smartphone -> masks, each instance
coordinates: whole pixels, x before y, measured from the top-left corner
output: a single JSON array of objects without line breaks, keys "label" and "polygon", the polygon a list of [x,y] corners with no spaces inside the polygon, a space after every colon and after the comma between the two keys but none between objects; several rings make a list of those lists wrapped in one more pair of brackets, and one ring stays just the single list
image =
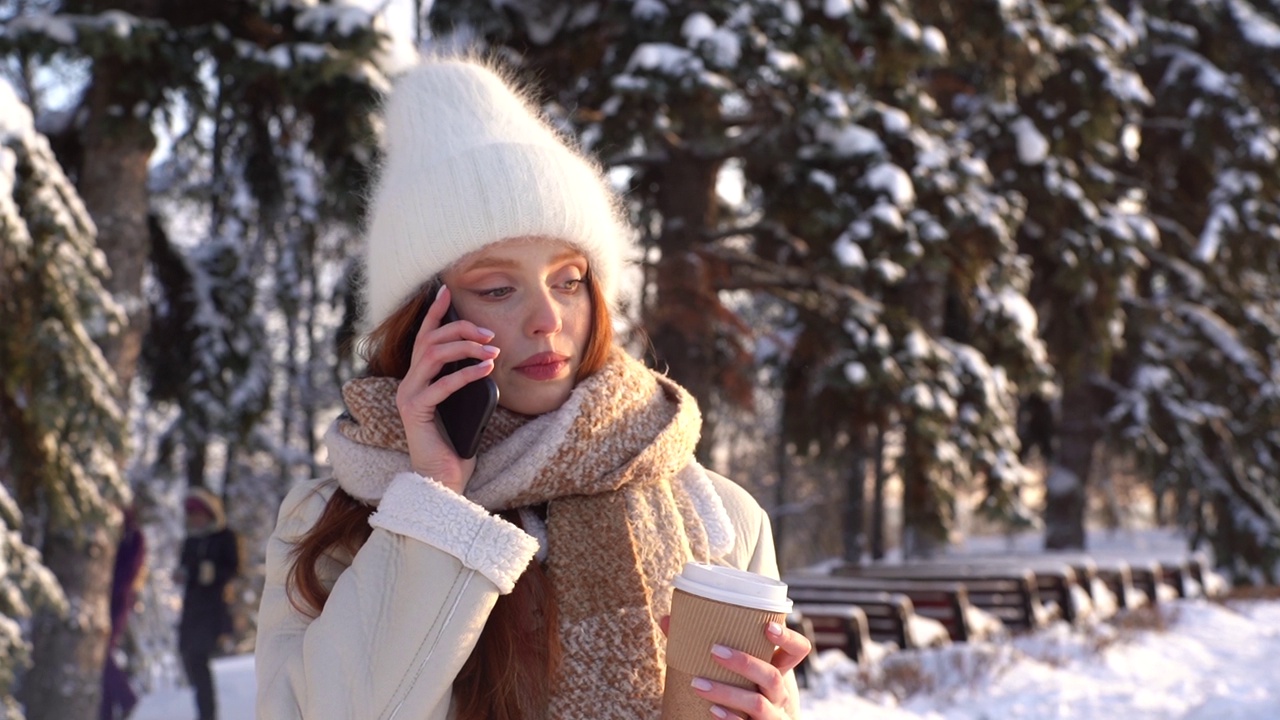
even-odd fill
[{"label": "smartphone", "polygon": [[[438,425],[460,459],[470,459],[476,455],[481,435],[498,403],[499,395],[498,387],[492,378],[486,376],[464,386],[449,396],[437,406],[436,415]],[[479,363],[476,358],[465,358],[445,365],[435,379]],[[441,321],[442,326],[460,319],[452,304]],[[417,325],[420,326],[430,302],[424,304]]]}]

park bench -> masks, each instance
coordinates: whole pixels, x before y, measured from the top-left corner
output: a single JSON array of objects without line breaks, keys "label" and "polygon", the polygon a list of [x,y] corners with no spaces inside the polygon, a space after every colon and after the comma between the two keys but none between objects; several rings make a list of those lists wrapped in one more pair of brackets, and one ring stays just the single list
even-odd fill
[{"label": "park bench", "polygon": [[1069,551],[1032,552],[1011,551],[997,554],[979,554],[952,556],[947,557],[961,564],[979,564],[1006,563],[1011,565],[1028,567],[1038,574],[1045,565],[1065,564],[1074,571],[1079,588],[1087,595],[1093,613],[1104,620],[1119,610],[1140,607],[1147,603],[1146,594],[1135,587],[1129,563],[1121,558],[1097,558],[1085,553]]},{"label": "park bench", "polygon": [[1211,599],[1224,597],[1231,588],[1226,578],[1215,571],[1209,558],[1202,553],[1192,553],[1188,560],[1193,579],[1199,584],[1202,594],[1206,597]]},{"label": "park bench", "polygon": [[975,622],[976,611],[969,601],[966,588],[961,583],[909,579],[879,578],[796,574],[784,579],[793,590],[799,588],[801,592],[843,590],[899,593],[909,598],[917,615],[937,621],[945,628],[950,639],[959,643],[983,638],[993,632],[992,623]]},{"label": "park bench", "polygon": [[1163,552],[1159,553],[1107,550],[1088,553],[1102,563],[1122,559],[1130,565],[1133,584],[1145,593],[1153,604],[1172,598],[1219,597],[1227,591],[1227,582],[1212,569],[1209,559],[1202,551],[1185,554]]},{"label": "park bench", "polygon": [[[1115,600],[1106,587],[1095,587],[1096,565],[1086,557],[1070,560],[1053,555],[964,555],[959,556],[945,556],[932,563],[942,567],[957,567],[969,573],[981,575],[993,568],[1008,568],[1014,570],[1029,570],[1034,573],[1041,602],[1050,608],[1057,608],[1060,617],[1070,624],[1079,624],[1089,617],[1114,614]],[[1093,601],[1096,594],[1100,602]]]},{"label": "park bench", "polygon": [[1080,587],[1074,568],[1059,562],[1038,561],[1033,563],[1002,563],[996,564],[970,563],[958,565],[968,572],[978,575],[986,574],[997,568],[1005,567],[1030,570],[1034,576],[1040,600],[1049,608],[1057,608],[1057,615],[1070,624],[1075,624],[1091,612],[1091,603],[1087,595],[1082,596],[1083,591]]},{"label": "park bench", "polygon": [[1188,559],[1183,557],[1165,557],[1156,559],[1163,582],[1172,587],[1178,598],[1182,599],[1196,597],[1200,595],[1199,585],[1194,579]]},{"label": "park bench", "polygon": [[[1182,583],[1179,573],[1175,571],[1176,563],[1165,566],[1156,558],[1137,553],[1119,553],[1115,551],[1089,551],[1087,554],[1105,567],[1122,562],[1128,567],[1131,585],[1135,588],[1135,603],[1125,602],[1125,608],[1143,604],[1155,606],[1165,601],[1179,597],[1185,588],[1176,587]],[[1137,592],[1145,598],[1145,603],[1136,599]]]},{"label": "park bench", "polygon": [[1149,605],[1156,606],[1163,602],[1174,598],[1177,594],[1176,590],[1165,581],[1165,575],[1159,563],[1154,560],[1129,560],[1129,564],[1133,585],[1146,596]]},{"label": "park bench", "polygon": [[1036,629],[1050,623],[1060,611],[1056,608],[1048,608],[1041,602],[1037,577],[1031,570],[1012,566],[986,566],[969,568],[946,564],[907,563],[899,565],[884,564],[844,565],[833,570],[834,575],[854,577],[912,579],[960,583],[965,586],[970,603],[996,617],[1013,633]]},{"label": "park bench", "polygon": [[1162,558],[1158,560],[1167,582],[1172,585],[1180,598],[1206,597],[1211,598],[1222,597],[1230,589],[1225,579],[1214,571],[1208,557],[1202,553],[1196,552],[1184,557]]},{"label": "park bench", "polygon": [[[915,648],[914,635],[911,630],[911,619],[915,614],[913,604],[905,595],[880,591],[814,589],[789,585],[788,594],[796,605],[803,608],[802,613],[813,623],[815,635],[821,639],[825,633],[845,632],[849,615],[857,615],[840,609],[852,607],[861,613],[869,638],[877,642],[894,644],[899,649]],[[816,612],[820,607],[827,609],[821,613]],[[854,655],[846,652],[852,658],[857,659]]]},{"label": "park bench", "polygon": [[1097,582],[1101,582],[1113,595],[1118,610],[1130,610],[1139,608],[1147,605],[1149,601],[1146,594],[1138,589],[1133,581],[1131,566],[1127,561],[1117,559],[1102,561],[1096,565],[1095,574]]},{"label": "park bench", "polygon": [[1096,557],[1087,553],[1058,551],[1031,557],[1044,557],[1068,563],[1076,571],[1081,586],[1089,595],[1101,617],[1105,618],[1114,614],[1109,606],[1114,605],[1115,611],[1133,609],[1144,606],[1149,602],[1147,595],[1135,585],[1130,562],[1122,557]]},{"label": "park bench", "polygon": [[795,603],[793,612],[802,618],[808,629],[810,642],[814,645],[808,661],[816,653],[832,649],[839,650],[852,660],[865,665],[872,640],[866,614],[860,606],[846,605]]},{"label": "park bench", "polygon": [[1158,582],[1168,586],[1177,598],[1192,598],[1206,596],[1220,596],[1226,589],[1225,583],[1208,566],[1207,559],[1199,555],[1176,557],[1159,557],[1143,561],[1145,565],[1153,566],[1152,573]]},{"label": "park bench", "polygon": [[813,670],[813,658],[818,649],[817,639],[812,621],[793,605],[792,611],[787,615],[786,626],[790,629],[801,634],[808,639],[814,651],[807,655],[795,668],[797,683],[800,688],[808,688]]}]

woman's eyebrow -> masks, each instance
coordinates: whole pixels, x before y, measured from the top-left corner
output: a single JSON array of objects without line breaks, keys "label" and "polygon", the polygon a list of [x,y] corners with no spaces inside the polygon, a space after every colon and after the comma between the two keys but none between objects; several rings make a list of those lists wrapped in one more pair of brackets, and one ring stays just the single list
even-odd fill
[{"label": "woman's eyebrow", "polygon": [[551,263],[557,263],[581,259],[586,260],[585,255],[579,251],[569,248],[563,251],[552,258]]},{"label": "woman's eyebrow", "polygon": [[468,272],[479,269],[510,269],[519,266],[516,261],[504,258],[496,258],[485,257],[479,258],[462,268],[462,272]]},{"label": "woman's eyebrow", "polygon": [[[510,269],[518,267],[519,263],[515,260],[499,257],[483,257],[477,259],[462,269],[463,272],[486,269]],[[585,260],[585,256],[581,252],[571,249],[566,250],[552,257],[548,264],[557,264],[581,259]]]}]

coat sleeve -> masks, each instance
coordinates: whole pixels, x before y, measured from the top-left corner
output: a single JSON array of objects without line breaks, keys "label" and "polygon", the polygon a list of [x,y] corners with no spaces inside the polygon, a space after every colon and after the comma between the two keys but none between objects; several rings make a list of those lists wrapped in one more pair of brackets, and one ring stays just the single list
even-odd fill
[{"label": "coat sleeve", "polygon": [[448,716],[453,679],[472,650],[499,593],[509,592],[538,547],[526,533],[434,482],[408,472],[396,476],[370,521],[375,530],[354,557],[328,556],[318,564],[319,579],[332,590],[323,611],[314,619],[294,608],[286,593],[286,581],[296,541],[317,519],[333,489],[315,481],[297,486],[282,503],[277,526],[268,542],[266,581],[260,611],[256,657],[257,717],[272,720],[386,718],[405,720],[443,720]]},{"label": "coat sleeve", "polygon": [[733,547],[729,553],[717,561],[730,566],[779,579],[779,573],[770,519],[753,497],[743,487],[720,475],[708,471],[708,475],[723,504],[733,528],[735,540]]}]

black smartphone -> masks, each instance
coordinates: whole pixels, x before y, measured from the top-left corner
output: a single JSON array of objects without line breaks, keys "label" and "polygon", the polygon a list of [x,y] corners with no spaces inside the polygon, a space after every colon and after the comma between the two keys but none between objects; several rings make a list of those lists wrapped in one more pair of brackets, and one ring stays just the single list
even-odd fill
[{"label": "black smartphone", "polygon": [[[460,458],[470,459],[477,453],[481,435],[498,403],[499,395],[498,387],[492,378],[485,377],[466,385],[449,396],[437,406],[436,415],[438,424]],[[445,365],[435,379],[479,363],[478,359],[466,358]],[[441,322],[441,326],[461,319],[451,305]],[[426,309],[431,302],[424,302],[417,326],[425,319]],[[427,296],[434,299],[434,293]]]}]

